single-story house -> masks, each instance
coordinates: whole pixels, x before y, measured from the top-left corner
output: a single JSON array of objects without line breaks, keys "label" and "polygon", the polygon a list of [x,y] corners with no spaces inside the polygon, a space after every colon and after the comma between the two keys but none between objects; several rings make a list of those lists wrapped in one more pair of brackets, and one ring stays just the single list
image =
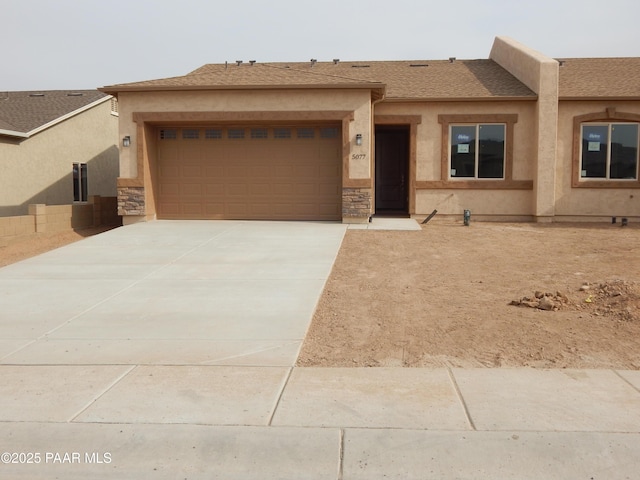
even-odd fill
[{"label": "single-story house", "polygon": [[116,184],[119,163],[117,102],[113,97],[97,90],[78,90],[58,91],[22,91],[0,92],[0,217],[26,215],[30,204],[62,205],[86,202],[89,196],[95,195],[115,197],[117,193]]},{"label": "single-story house", "polygon": [[507,37],[496,37],[488,59],[470,60],[457,59],[402,61],[342,61],[291,63],[230,62],[223,64],[207,64],[184,76],[103,87],[99,90],[119,98],[121,152],[118,184],[119,212],[127,223],[155,219],[298,219],[367,222],[372,215],[398,215],[424,217],[436,209],[440,215],[460,215],[469,208],[476,219],[555,221],[608,219],[612,216],[640,217],[638,144],[640,119],[640,58],[550,58]]}]

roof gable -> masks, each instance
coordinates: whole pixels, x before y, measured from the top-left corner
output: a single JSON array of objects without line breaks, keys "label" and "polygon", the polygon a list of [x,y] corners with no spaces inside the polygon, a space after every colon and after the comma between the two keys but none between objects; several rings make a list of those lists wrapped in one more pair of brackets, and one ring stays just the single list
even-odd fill
[{"label": "roof gable", "polygon": [[61,91],[24,91],[0,93],[0,134],[22,137],[27,137],[62,120],[104,101],[108,100],[109,96],[97,90],[63,90]]}]

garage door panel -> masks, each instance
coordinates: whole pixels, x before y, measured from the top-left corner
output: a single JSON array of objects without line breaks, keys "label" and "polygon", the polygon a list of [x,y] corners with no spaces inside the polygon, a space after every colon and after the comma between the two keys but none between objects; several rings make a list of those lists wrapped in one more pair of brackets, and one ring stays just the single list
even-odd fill
[{"label": "garage door panel", "polygon": [[198,183],[182,183],[180,186],[180,195],[186,197],[194,197],[198,198],[202,197],[203,191],[202,185]]},{"label": "garage door panel", "polygon": [[200,203],[194,203],[184,202],[181,204],[182,208],[182,213],[189,216],[199,216],[203,214],[203,205]]},{"label": "garage door panel", "polygon": [[206,165],[202,168],[203,177],[206,179],[222,178],[224,175],[224,168],[221,166],[217,166],[208,164],[204,164]]},{"label": "garage door panel", "polygon": [[203,188],[204,190],[204,195],[208,197],[215,196],[224,197],[225,187],[224,183],[205,183]]},{"label": "garage door panel", "polygon": [[249,192],[247,184],[235,183],[237,184],[225,184],[225,195],[231,197],[246,197]]},{"label": "garage door panel", "polygon": [[183,165],[180,170],[180,174],[183,179],[188,179],[192,178],[199,179],[202,177],[202,170],[201,166],[197,165],[192,166],[188,165]]},{"label": "garage door panel", "polygon": [[[320,133],[324,127],[215,127],[188,128],[187,135],[195,138],[183,138],[183,129],[175,128],[177,138],[165,140],[158,137],[157,154],[159,188],[158,193],[158,214],[160,218],[279,219],[336,220],[341,219],[341,134],[331,138],[323,138]],[[338,127],[330,130],[340,132]]]}]

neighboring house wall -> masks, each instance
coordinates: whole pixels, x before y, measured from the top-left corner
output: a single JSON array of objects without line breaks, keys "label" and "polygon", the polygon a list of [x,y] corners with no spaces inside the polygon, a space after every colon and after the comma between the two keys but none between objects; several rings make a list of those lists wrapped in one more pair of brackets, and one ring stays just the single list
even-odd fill
[{"label": "neighboring house wall", "polygon": [[[371,151],[371,91],[366,89],[331,89],[325,90],[305,89],[293,90],[225,90],[178,92],[123,92],[119,93],[120,119],[119,137],[131,136],[131,147],[121,149],[120,161],[119,198],[125,197],[133,204],[136,191],[143,192],[144,198],[138,215],[129,215],[124,218],[125,222],[154,218],[156,214],[154,194],[155,158],[155,138],[151,124],[177,125],[225,123],[230,124],[268,124],[279,121],[292,123],[310,121],[327,120],[323,113],[345,112],[329,120],[343,122],[347,131],[343,131],[343,187],[349,187],[352,179],[358,187],[371,189],[372,174]],[[362,146],[355,146],[355,135],[362,134]]]},{"label": "neighboring house wall", "polygon": [[[578,180],[579,163],[575,166],[576,158],[579,162],[580,146],[575,144],[574,137],[579,126],[574,126],[574,118],[588,115],[596,115],[602,122],[640,121],[640,101],[606,101],[561,101],[559,106],[558,137],[558,158],[556,174],[556,216],[566,220],[573,220],[582,217],[604,220],[613,216],[622,217],[640,217],[640,190],[638,190],[638,181],[604,181],[604,187],[599,181],[596,187],[593,181]],[[637,115],[635,119],[629,119],[627,114]],[[575,181],[579,181],[580,187],[574,186]],[[636,188],[624,188],[632,184]]]},{"label": "neighboring house wall", "polygon": [[0,194],[0,216],[26,215],[29,204],[63,205],[73,203],[73,180],[72,173],[73,163],[86,163],[88,167],[88,195],[115,196],[118,171],[118,117],[111,114],[111,106],[108,100],[26,139],[18,140],[0,136],[0,170],[2,178],[2,190]]}]

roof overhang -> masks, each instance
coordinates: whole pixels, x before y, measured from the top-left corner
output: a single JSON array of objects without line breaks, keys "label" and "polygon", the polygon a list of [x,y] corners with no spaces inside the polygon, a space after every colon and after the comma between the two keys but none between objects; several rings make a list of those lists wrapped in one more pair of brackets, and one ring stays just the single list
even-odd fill
[{"label": "roof overhang", "polygon": [[392,97],[387,96],[384,100],[384,102],[395,103],[415,103],[438,102],[486,102],[509,101],[538,101],[538,96],[507,96],[499,97],[495,96],[489,97],[420,97],[414,98]]},{"label": "roof overhang", "polygon": [[118,93],[133,92],[156,92],[167,91],[171,92],[184,91],[219,91],[246,90],[332,90],[368,90],[377,91],[384,94],[387,85],[380,83],[349,83],[347,84],[299,84],[277,85],[222,85],[190,86],[109,86],[98,88],[101,92],[117,96]]},{"label": "roof overhang", "polygon": [[640,101],[640,97],[636,96],[615,96],[611,97],[601,96],[573,96],[575,97],[568,96],[564,97],[560,96],[558,101]]},{"label": "roof overhang", "polygon": [[0,129],[0,136],[6,136],[18,138],[28,138],[29,134],[27,133],[15,131],[7,130]]}]

